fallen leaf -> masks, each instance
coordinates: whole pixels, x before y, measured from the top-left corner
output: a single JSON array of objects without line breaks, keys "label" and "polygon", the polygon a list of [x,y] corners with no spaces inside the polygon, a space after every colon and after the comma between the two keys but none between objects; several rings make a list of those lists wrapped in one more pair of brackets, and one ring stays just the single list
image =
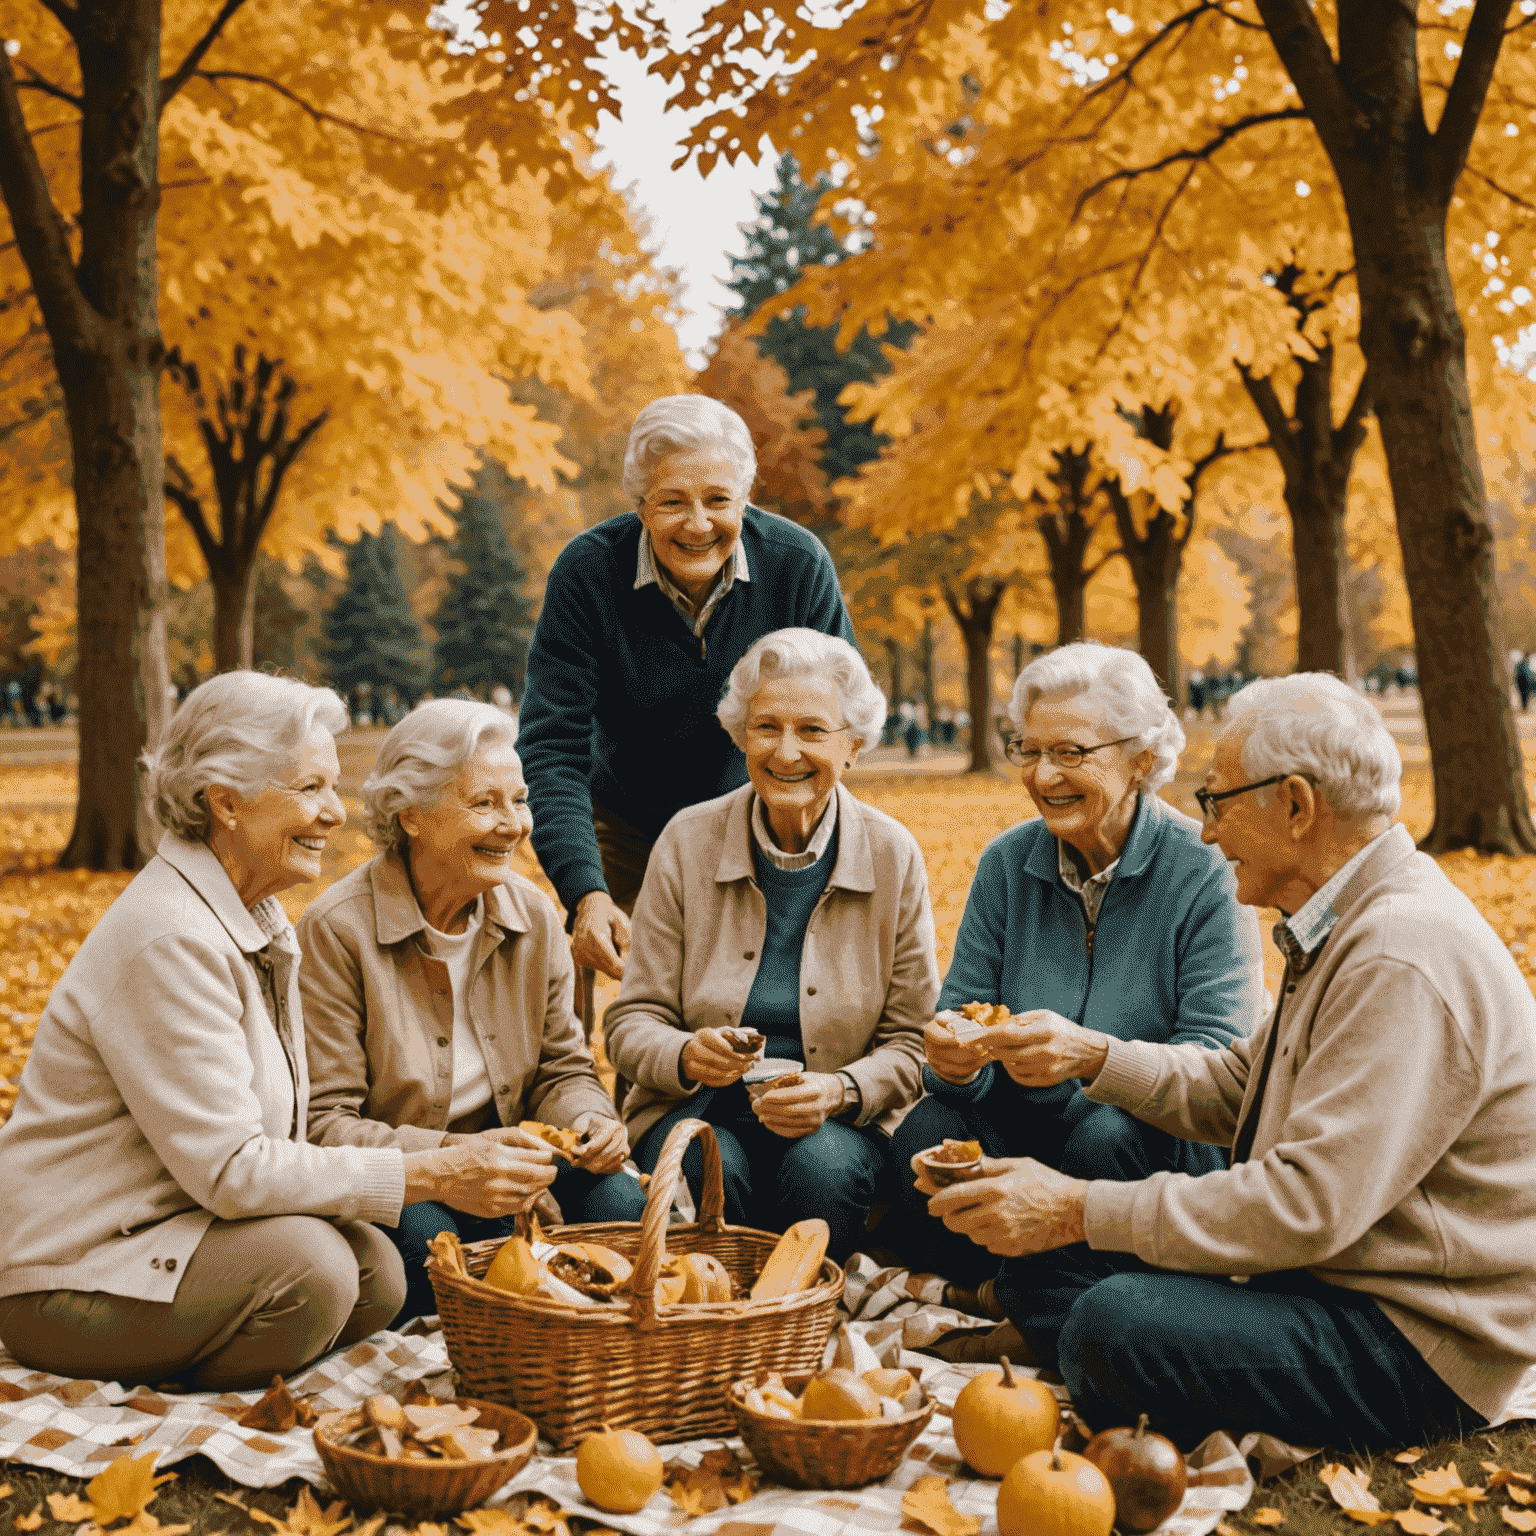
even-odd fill
[{"label": "fallen leaf", "polygon": [[337,1536],[351,1525],[351,1516],[345,1503],[337,1501],[322,1511],[309,1488],[301,1488],[296,1502],[284,1518],[278,1519],[257,1508],[250,1508],[247,1513],[253,1518],[271,1526],[282,1536]]},{"label": "fallen leaf", "polygon": [[1422,1458],[1425,1453],[1423,1447],[1411,1447],[1393,1456],[1394,1462],[1405,1465],[1412,1465]]},{"label": "fallen leaf", "polygon": [[42,1525],[42,1505],[40,1502],[29,1515],[16,1517],[14,1524],[16,1529],[29,1532],[37,1530]]},{"label": "fallen leaf", "polygon": [[250,1513],[244,1500],[237,1496],[226,1492],[214,1492],[213,1497],[218,1500],[225,1502],[244,1512]]},{"label": "fallen leaf", "polygon": [[12,1493],[11,1485],[7,1484],[0,1484],[0,1499],[9,1498]]},{"label": "fallen leaf", "polygon": [[1521,1532],[1529,1532],[1536,1531],[1536,1511],[1506,1508],[1502,1507],[1499,1512],[1505,1524]]},{"label": "fallen leaf", "polygon": [[1516,1488],[1525,1491],[1536,1489],[1536,1478],[1530,1474],[1505,1468],[1495,1462],[1486,1460],[1481,1463],[1482,1468],[1489,1474],[1488,1487],[1490,1491],[1502,1486],[1508,1487],[1513,1497]]},{"label": "fallen leaf", "polygon": [[1513,1502],[1519,1505],[1530,1505],[1536,1498],[1536,1494],[1532,1490],[1517,1483],[1512,1482],[1505,1485],[1505,1491]]},{"label": "fallen leaf", "polygon": [[1216,1536],[1241,1536],[1241,1533],[1225,1522],[1218,1522],[1216,1529]]},{"label": "fallen leaf", "polygon": [[902,1497],[901,1511],[904,1521],[912,1521],[937,1536],[978,1536],[982,1523],[980,1518],[961,1514],[955,1509],[947,1490],[947,1480],[942,1476],[928,1475],[920,1478]]},{"label": "fallen leaf", "polygon": [[679,1509],[691,1517],[713,1513],[731,1504],[741,1503],[755,1492],[757,1477],[743,1467],[735,1453],[726,1448],[721,1447],[705,1453],[696,1466],[690,1466],[680,1460],[668,1463],[664,1470],[667,1492]]},{"label": "fallen leaf", "polygon": [[119,1519],[135,1519],[155,1497],[157,1487],[175,1477],[174,1472],[155,1476],[154,1461],[159,1452],[151,1452],[140,1458],[119,1457],[87,1484],[86,1492],[94,1511],[96,1523],[103,1527]]},{"label": "fallen leaf", "polygon": [[59,1522],[77,1522],[94,1519],[94,1506],[70,1493],[51,1493],[46,1498],[52,1519]]},{"label": "fallen leaf", "polygon": [[286,1432],[295,1428],[297,1421],[297,1407],[281,1376],[274,1376],[271,1385],[262,1398],[248,1408],[235,1422],[237,1426],[267,1432]]},{"label": "fallen leaf", "polygon": [[1255,1511],[1251,1517],[1253,1523],[1262,1526],[1277,1526],[1283,1522],[1284,1517],[1281,1511],[1272,1507],[1261,1507]]},{"label": "fallen leaf", "polygon": [[129,1525],[115,1528],[109,1536],[184,1536],[193,1529],[190,1524],[175,1524],[162,1526],[154,1515],[145,1510],[139,1513]]},{"label": "fallen leaf", "polygon": [[1452,1525],[1420,1510],[1411,1508],[1397,1512],[1393,1517],[1408,1536],[1438,1536],[1442,1532],[1454,1529]]},{"label": "fallen leaf", "polygon": [[[480,1508],[465,1511],[456,1517],[459,1524],[480,1536],[546,1536],[549,1532],[557,1536],[570,1536],[566,1511],[544,1494],[521,1495],[511,1503],[518,1507],[518,1499],[524,1500],[519,1507]],[[371,1533],[357,1532],[353,1536],[371,1536]]]},{"label": "fallen leaf", "polygon": [[1452,1463],[1442,1468],[1428,1472],[1408,1481],[1408,1486],[1418,1500],[1433,1505],[1469,1505],[1487,1499],[1487,1491],[1480,1487],[1469,1487],[1463,1484],[1458,1468]]},{"label": "fallen leaf", "polygon": [[381,1512],[371,1517],[360,1525],[356,1526],[350,1536],[375,1536],[385,1523],[386,1515]]},{"label": "fallen leaf", "polygon": [[1324,1466],[1318,1475],[1342,1511],[1355,1521],[1369,1525],[1381,1524],[1391,1520],[1393,1515],[1382,1509],[1375,1495],[1369,1492],[1369,1475],[1340,1464],[1333,1463]]}]

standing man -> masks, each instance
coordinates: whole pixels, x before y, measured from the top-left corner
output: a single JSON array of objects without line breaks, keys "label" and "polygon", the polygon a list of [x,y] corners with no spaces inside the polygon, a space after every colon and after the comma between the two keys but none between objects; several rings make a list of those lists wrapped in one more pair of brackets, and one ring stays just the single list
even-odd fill
[{"label": "standing man", "polygon": [[751,434],[739,414],[709,396],[678,395],[655,400],[637,416],[626,449],[622,481],[636,508],[574,537],[553,565],[529,657],[518,741],[534,816],[533,846],[572,923],[574,962],[618,979],[629,940],[629,921],[651,848],[672,814],[747,783],[744,757],[720,726],[715,713],[731,670],[758,638],[784,627],[807,627],[853,642],[853,633],[830,556],[812,533],[748,503],[757,465]]}]

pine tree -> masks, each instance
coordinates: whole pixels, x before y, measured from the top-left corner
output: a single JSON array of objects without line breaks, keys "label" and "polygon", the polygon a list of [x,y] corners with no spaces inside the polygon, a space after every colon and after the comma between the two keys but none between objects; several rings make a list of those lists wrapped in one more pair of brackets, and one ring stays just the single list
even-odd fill
[{"label": "pine tree", "polygon": [[399,574],[395,529],[386,523],[377,536],[361,532],[356,541],[347,545],[347,577],[345,587],[324,620],[326,666],[330,684],[350,700],[366,682],[375,698],[390,685],[404,698],[413,699],[425,688],[421,630],[409,606]]},{"label": "pine tree", "polygon": [[534,614],[525,594],[526,574],[498,513],[498,492],[511,488],[504,470],[493,461],[485,461],[468,486],[457,488],[458,506],[448,509],[456,524],[456,535],[447,548],[463,571],[454,576],[432,620],[438,636],[433,654],[433,687],[443,693],[466,688],[485,699],[498,684],[507,687],[516,698],[521,696]]},{"label": "pine tree", "polygon": [[[804,307],[797,307],[788,314],[769,319],[757,340],[760,353],[778,362],[788,376],[791,394],[810,388],[815,392],[815,416],[828,437],[820,462],[830,481],[854,474],[860,465],[877,457],[887,439],[864,422],[848,422],[836,398],[847,383],[868,381],[891,371],[881,347],[887,342],[905,349],[918,329],[909,322],[892,320],[884,336],[876,339],[863,327],[845,352],[836,347],[837,326],[816,327],[806,324]],[[836,265],[851,254],[829,227],[813,222],[815,211],[832,183],[823,175],[806,184],[794,156],[786,151],[779,160],[777,188],[757,198],[758,216],[747,228],[748,246],[744,255],[732,259],[733,276],[727,285],[741,300],[728,319],[747,319],[772,297],[789,289],[809,265]]]}]

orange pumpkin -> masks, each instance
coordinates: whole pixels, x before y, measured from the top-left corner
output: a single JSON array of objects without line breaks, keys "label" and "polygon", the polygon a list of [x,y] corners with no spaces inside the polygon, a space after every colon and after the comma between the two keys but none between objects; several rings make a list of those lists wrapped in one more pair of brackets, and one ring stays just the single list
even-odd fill
[{"label": "orange pumpkin", "polygon": [[1171,1441],[1147,1430],[1148,1415],[1142,1413],[1134,1430],[1124,1427],[1108,1429],[1096,1434],[1084,1449],[1083,1456],[1102,1470],[1115,1496],[1118,1524],[1126,1533],[1150,1533],[1180,1506],[1187,1486],[1187,1471],[1183,1456]]},{"label": "orange pumpkin", "polygon": [[664,1471],[661,1455],[644,1435],[635,1430],[614,1430],[605,1426],[598,1432],[587,1436],[580,1444],[576,1458],[577,1480],[584,1496],[594,1505],[609,1512],[628,1514],[638,1512],[662,1486]]},{"label": "orange pumpkin", "polygon": [[1097,1466],[1082,1457],[1055,1449],[1034,1451],[1020,1459],[1006,1475],[999,1491],[997,1515],[1001,1536],[1110,1536],[1115,1520],[1115,1499],[1109,1483]]},{"label": "orange pumpkin", "polygon": [[952,1428],[959,1451],[970,1466],[987,1477],[1002,1477],[1020,1458],[1031,1452],[1048,1449],[1055,1443],[1059,1428],[1059,1409],[1055,1398],[1048,1388],[1033,1378],[1015,1375],[1005,1356],[999,1372],[989,1372],[972,1379],[957,1397],[952,1414]]}]

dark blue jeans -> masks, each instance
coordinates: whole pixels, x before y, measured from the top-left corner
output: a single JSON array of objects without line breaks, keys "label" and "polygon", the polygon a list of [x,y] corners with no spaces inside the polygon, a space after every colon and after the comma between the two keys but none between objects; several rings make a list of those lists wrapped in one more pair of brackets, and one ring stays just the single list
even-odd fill
[{"label": "dark blue jeans", "polygon": [[1005,1261],[997,1290],[1016,1326],[1035,1343],[1054,1338],[1059,1369],[1078,1411],[1095,1429],[1134,1421],[1147,1411],[1155,1428],[1188,1450],[1218,1427],[1240,1434],[1259,1429],[1293,1443],[1365,1452],[1465,1435],[1486,1422],[1442,1382],[1371,1297],[1325,1284],[1303,1270],[1256,1276],[1243,1285],[1223,1277],[1155,1271],[1129,1255],[1093,1252],[1079,1245],[1030,1259]]},{"label": "dark blue jeans", "polygon": [[[828,1254],[839,1263],[858,1248],[863,1239],[871,1205],[883,1182],[888,1154],[883,1134],[829,1119],[815,1133],[797,1140],[783,1138],[765,1128],[752,1112],[745,1088],[736,1083],[725,1089],[703,1090],[656,1123],[642,1138],[634,1156],[639,1167],[652,1172],[669,1132],[681,1119],[702,1118],[714,1128],[721,1155],[726,1222],[779,1232],[797,1221],[815,1216],[827,1221],[830,1231]],[[695,1141],[684,1155],[683,1170],[697,1203],[702,1185],[702,1154]]]},{"label": "dark blue jeans", "polygon": [[[464,1243],[509,1236],[516,1230],[516,1217],[482,1218],[455,1211],[438,1202],[424,1201],[404,1206],[397,1228],[383,1228],[404,1259],[407,1287],[405,1302],[393,1325],[397,1327],[414,1317],[437,1313],[437,1303],[425,1265],[431,1239],[444,1231],[454,1231]],[[597,1175],[566,1166],[558,1172],[551,1188],[567,1222],[639,1221],[644,1209],[645,1195],[636,1179],[626,1174]]]},{"label": "dark blue jeans", "polygon": [[957,1105],[927,1095],[903,1120],[892,1139],[892,1156],[902,1200],[901,1221],[894,1233],[904,1257],[914,1268],[936,1272],[959,1284],[972,1286],[998,1273],[999,1259],[927,1213],[927,1197],[918,1192],[910,1168],[911,1156],[948,1138],[979,1140],[989,1156],[1031,1157],[1074,1178],[1135,1181],[1162,1169],[1198,1175],[1227,1166],[1224,1149],[1183,1140],[1147,1125],[1115,1106],[1095,1105],[1075,1091],[1062,1095],[1059,1106],[1019,1090],[998,1070],[1002,1083],[980,1101]]}]

